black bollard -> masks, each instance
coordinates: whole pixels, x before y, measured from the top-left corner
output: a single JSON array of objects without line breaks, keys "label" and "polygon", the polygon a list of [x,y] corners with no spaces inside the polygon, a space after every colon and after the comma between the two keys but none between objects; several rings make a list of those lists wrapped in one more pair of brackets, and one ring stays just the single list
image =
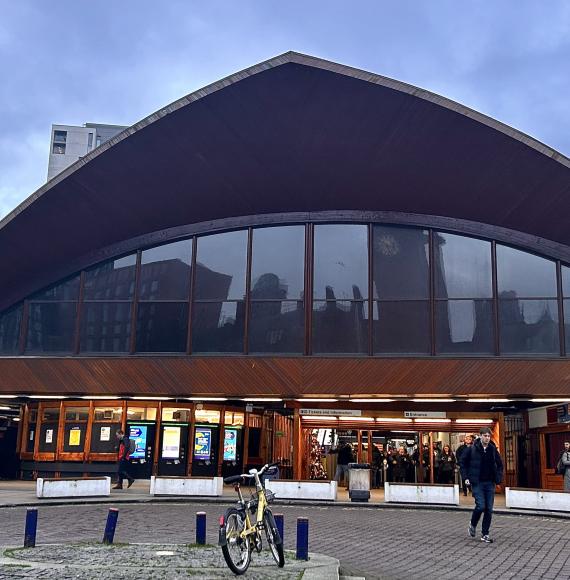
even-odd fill
[{"label": "black bollard", "polygon": [[196,512],[196,545],[206,545],[206,512]]},{"label": "black bollard", "polygon": [[274,517],[276,524],[277,529],[280,535],[280,537],[283,544],[284,542],[284,518],[283,514],[274,514]]},{"label": "black bollard", "polygon": [[104,534],[103,539],[103,544],[109,545],[113,543],[117,522],[118,518],[119,510],[115,508],[110,508],[108,515]]},{"label": "black bollard", "polygon": [[309,528],[309,522],[308,518],[298,517],[297,520],[297,535],[296,558],[298,560],[303,560],[307,561],[309,559],[308,552]]},{"label": "black bollard", "polygon": [[35,547],[36,542],[37,524],[37,519],[38,513],[36,508],[28,508],[26,514],[25,533],[24,544],[24,548],[31,548]]}]

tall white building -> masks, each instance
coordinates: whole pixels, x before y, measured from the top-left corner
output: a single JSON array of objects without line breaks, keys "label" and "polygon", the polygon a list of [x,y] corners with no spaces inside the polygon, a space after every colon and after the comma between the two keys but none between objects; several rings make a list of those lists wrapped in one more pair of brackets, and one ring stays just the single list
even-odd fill
[{"label": "tall white building", "polygon": [[60,125],[52,125],[52,129],[48,170],[48,181],[82,157],[126,128],[125,126],[90,123],[86,123],[82,126]]}]

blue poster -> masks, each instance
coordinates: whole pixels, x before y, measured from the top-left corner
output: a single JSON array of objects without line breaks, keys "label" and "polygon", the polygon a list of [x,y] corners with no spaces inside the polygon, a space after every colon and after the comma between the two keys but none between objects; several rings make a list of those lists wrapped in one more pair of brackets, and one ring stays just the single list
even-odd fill
[{"label": "blue poster", "polygon": [[200,460],[210,460],[211,452],[211,436],[212,434],[211,429],[206,429],[196,428],[195,435],[194,454],[194,458]]},{"label": "blue poster", "polygon": [[130,456],[131,459],[143,459],[146,457],[147,435],[147,425],[141,425],[137,426],[130,426],[129,437],[135,440],[135,450]]},{"label": "blue poster", "polygon": [[225,429],[224,437],[223,460],[226,461],[236,461],[237,453],[237,429]]}]

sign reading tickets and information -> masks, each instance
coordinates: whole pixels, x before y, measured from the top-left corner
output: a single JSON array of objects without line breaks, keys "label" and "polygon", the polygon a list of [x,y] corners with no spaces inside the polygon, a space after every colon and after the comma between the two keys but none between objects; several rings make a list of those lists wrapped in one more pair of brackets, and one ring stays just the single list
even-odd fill
[{"label": "sign reading tickets and information", "polygon": [[211,447],[212,433],[211,429],[196,428],[195,434],[194,451],[194,458],[200,460],[209,460],[211,455]]},{"label": "sign reading tickets and information", "polygon": [[225,429],[224,437],[223,460],[226,461],[236,461],[237,455],[237,429]]},{"label": "sign reading tickets and information", "polygon": [[404,418],[416,418],[420,419],[425,418],[447,418],[446,412],[424,411],[404,411]]},{"label": "sign reading tickets and information", "polygon": [[335,409],[305,408],[301,408],[300,411],[300,415],[321,416],[362,416],[362,410],[344,409]]}]

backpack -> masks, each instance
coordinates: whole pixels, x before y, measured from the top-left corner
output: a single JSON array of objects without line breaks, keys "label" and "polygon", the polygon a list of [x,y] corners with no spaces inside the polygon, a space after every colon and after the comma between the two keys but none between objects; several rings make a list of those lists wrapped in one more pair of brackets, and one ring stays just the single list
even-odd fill
[{"label": "backpack", "polygon": [[128,452],[129,457],[131,455],[135,452],[136,448],[136,441],[133,439],[129,439]]}]

